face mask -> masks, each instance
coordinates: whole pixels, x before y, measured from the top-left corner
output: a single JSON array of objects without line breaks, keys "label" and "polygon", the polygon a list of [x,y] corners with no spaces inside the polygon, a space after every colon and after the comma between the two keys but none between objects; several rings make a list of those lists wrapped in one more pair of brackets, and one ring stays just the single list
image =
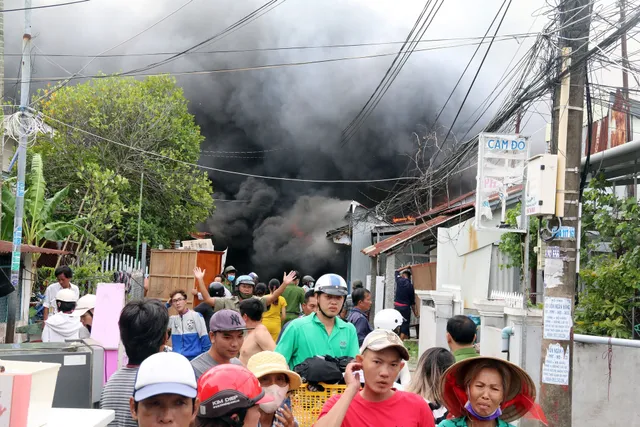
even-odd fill
[{"label": "face mask", "polygon": [[267,387],[263,387],[265,395],[274,396],[274,401],[268,403],[264,403],[259,405],[262,410],[267,413],[275,413],[277,409],[281,406],[284,401],[289,390],[289,386],[281,387],[276,384]]},{"label": "face mask", "polygon": [[235,280],[235,276],[233,275],[229,275],[228,278],[229,281],[233,282]]},{"label": "face mask", "polygon": [[244,300],[244,299],[248,299],[253,297],[253,294],[250,294],[239,292],[240,298]]},{"label": "face mask", "polygon": [[471,404],[468,400],[464,407],[469,413],[469,414],[475,418],[480,421],[490,421],[494,420],[498,418],[502,415],[502,412],[500,407],[498,407],[494,413],[488,416],[482,416],[476,413]]}]

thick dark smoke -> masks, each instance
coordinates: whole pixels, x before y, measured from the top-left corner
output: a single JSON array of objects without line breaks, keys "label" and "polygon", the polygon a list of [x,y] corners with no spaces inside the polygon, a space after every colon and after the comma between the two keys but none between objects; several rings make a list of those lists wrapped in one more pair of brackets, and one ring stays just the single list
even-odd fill
[{"label": "thick dark smoke", "polygon": [[[340,132],[359,111],[392,61],[392,57],[253,71],[177,77],[206,138],[202,148],[201,165],[268,176],[321,179],[366,179],[402,176],[415,149],[411,134],[419,125],[431,123],[475,47],[466,47],[415,53],[376,110],[353,140],[341,147]],[[341,184],[331,185],[258,180],[211,172],[217,203],[216,213],[199,228],[212,233],[216,248],[229,247],[229,261],[242,270],[254,270],[265,275],[280,273],[284,268],[295,267],[314,275],[343,265],[324,233],[339,224],[347,210],[344,201],[355,199],[369,207],[385,197],[394,184],[366,185]],[[423,7],[424,1],[383,2],[333,0],[313,1],[290,0],[253,23],[202,50],[249,49],[282,46],[306,46],[403,40]],[[73,7],[34,12],[35,52],[96,54],[139,32],[180,5],[174,0],[94,1]],[[218,1],[195,0],[173,17],[111,53],[140,53],[180,51],[209,37],[263,4],[266,0]],[[171,72],[233,68],[395,52],[399,45],[354,48],[290,50],[190,55],[154,71]],[[482,35],[501,2],[460,1],[445,3],[426,38],[466,37]],[[518,46],[515,42],[502,44],[487,60],[493,65],[480,75],[479,84],[465,110],[468,115],[491,90]],[[37,55],[34,65],[35,77],[64,76],[86,64],[87,58],[51,57],[54,64]],[[88,75],[130,70],[165,57],[135,57],[98,59],[82,73]],[[514,6],[500,33],[524,32],[530,27],[531,13],[543,3],[537,0],[526,6]],[[20,52],[22,17],[6,18],[6,52]],[[441,119],[449,124],[463,95],[458,93]],[[7,74],[14,77],[19,64],[17,58],[6,58]],[[14,99],[15,86],[7,82],[5,93]]]}]

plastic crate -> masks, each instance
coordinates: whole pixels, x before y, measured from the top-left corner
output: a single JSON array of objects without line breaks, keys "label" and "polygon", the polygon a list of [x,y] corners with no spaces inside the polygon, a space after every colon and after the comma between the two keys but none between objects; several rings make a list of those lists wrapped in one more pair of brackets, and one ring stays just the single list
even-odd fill
[{"label": "plastic crate", "polygon": [[291,400],[292,411],[295,418],[298,422],[300,427],[312,427],[317,420],[326,401],[331,397],[337,394],[341,394],[346,390],[346,385],[332,385],[321,383],[320,385],[324,387],[324,391],[309,391],[307,384],[303,384],[296,390],[292,391]]}]

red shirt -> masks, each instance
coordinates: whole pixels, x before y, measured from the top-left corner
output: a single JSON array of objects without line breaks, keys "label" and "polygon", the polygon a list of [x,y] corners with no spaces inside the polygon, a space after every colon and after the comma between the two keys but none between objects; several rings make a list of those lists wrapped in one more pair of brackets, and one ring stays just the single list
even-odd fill
[{"label": "red shirt", "polygon": [[[428,405],[423,398],[415,394],[396,390],[392,397],[382,402],[371,402],[363,399],[359,392],[350,404],[345,417],[341,425],[343,427],[360,427],[364,426],[373,427],[435,427],[434,418]],[[335,395],[328,400],[323,407],[319,419],[326,415],[339,399],[341,395]]]}]

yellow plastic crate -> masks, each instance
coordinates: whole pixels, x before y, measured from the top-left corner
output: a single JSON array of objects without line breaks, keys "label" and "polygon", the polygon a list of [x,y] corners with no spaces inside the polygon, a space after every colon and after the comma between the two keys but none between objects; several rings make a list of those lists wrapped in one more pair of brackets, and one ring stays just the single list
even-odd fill
[{"label": "yellow plastic crate", "polygon": [[317,420],[321,412],[323,406],[328,399],[334,395],[343,393],[346,389],[346,385],[332,385],[321,383],[322,387],[324,387],[324,391],[309,391],[306,384],[302,384],[299,389],[292,391],[291,400],[293,415],[298,422],[300,427],[312,427]]}]

